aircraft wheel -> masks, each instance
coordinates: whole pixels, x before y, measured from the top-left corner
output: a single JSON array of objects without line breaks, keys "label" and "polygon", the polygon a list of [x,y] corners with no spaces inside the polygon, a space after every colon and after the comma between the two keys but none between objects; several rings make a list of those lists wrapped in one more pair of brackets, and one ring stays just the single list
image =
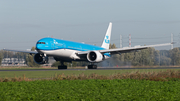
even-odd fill
[{"label": "aircraft wheel", "polygon": [[58,69],[67,69],[67,66],[58,66]]},{"label": "aircraft wheel", "polygon": [[97,65],[88,65],[88,69],[97,69]]}]

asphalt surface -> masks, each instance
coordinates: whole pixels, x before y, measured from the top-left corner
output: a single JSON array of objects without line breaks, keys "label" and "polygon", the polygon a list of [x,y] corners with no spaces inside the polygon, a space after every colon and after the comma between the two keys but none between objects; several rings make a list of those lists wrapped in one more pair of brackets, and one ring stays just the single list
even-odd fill
[{"label": "asphalt surface", "polygon": [[1,71],[70,71],[79,70],[77,71],[82,70],[84,70],[82,71],[87,70],[133,70],[148,69],[180,69],[180,67],[159,67],[157,68],[105,68],[91,69],[4,69],[0,70]]}]

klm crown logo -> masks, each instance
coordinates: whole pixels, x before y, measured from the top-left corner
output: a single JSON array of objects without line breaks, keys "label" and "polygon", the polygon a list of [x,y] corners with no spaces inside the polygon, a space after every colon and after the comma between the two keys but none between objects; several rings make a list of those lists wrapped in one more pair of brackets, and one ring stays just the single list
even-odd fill
[{"label": "klm crown logo", "polygon": [[54,44],[58,44],[59,43],[55,40],[54,39]]},{"label": "klm crown logo", "polygon": [[110,43],[109,36],[106,36],[105,39],[105,43],[109,44]]}]

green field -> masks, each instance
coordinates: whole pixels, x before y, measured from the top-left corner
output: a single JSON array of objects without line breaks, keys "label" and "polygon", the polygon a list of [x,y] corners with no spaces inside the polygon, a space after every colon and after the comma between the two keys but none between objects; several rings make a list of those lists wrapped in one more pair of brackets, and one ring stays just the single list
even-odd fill
[{"label": "green field", "polygon": [[[142,101],[146,100],[149,101],[164,100],[162,101],[176,100],[180,100],[180,69],[145,69],[141,70],[61,70],[39,71],[0,71],[0,100],[5,101],[26,101],[26,100],[45,101],[49,100],[56,101],[58,100],[63,101],[75,101],[73,100],[82,101],[113,101],[126,100],[130,101],[135,100]],[[48,80],[44,80],[30,79],[33,78],[51,78]]]},{"label": "green field", "polygon": [[123,79],[121,80],[67,80],[47,81],[49,80],[43,81],[38,81],[24,82],[26,81],[18,82],[0,82],[0,99],[3,101],[12,101],[16,100],[21,101],[33,100],[40,101],[45,101],[50,100],[55,101],[59,100],[64,101],[70,101],[74,100],[81,101],[99,101],[97,100],[106,101],[120,101],[118,100],[130,101],[134,100],[141,101],[152,101],[161,100],[165,101],[180,100],[180,81],[170,81],[166,82],[158,81],[138,80],[128,79]]},{"label": "green field", "polygon": [[[126,72],[130,73],[139,71],[140,72],[153,72],[166,71],[167,69],[144,69],[136,70],[138,69],[135,69],[131,70],[58,70],[42,71],[0,71],[0,78],[11,77],[22,77],[24,75],[28,78],[47,78],[54,77],[55,74],[59,74],[70,75],[75,74],[73,75],[78,75],[83,73],[87,75],[94,73],[101,75],[110,75],[120,73],[128,73]],[[174,71],[180,70],[180,69],[172,69],[171,70],[176,70]],[[168,69],[169,70],[171,69]]]}]

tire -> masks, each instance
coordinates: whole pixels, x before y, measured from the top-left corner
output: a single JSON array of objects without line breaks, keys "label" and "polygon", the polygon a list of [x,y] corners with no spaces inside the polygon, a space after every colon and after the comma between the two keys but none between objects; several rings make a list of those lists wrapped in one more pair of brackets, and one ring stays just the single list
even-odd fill
[{"label": "tire", "polygon": [[97,65],[88,65],[88,69],[97,69]]},{"label": "tire", "polygon": [[67,69],[67,66],[58,66],[58,69]]}]

